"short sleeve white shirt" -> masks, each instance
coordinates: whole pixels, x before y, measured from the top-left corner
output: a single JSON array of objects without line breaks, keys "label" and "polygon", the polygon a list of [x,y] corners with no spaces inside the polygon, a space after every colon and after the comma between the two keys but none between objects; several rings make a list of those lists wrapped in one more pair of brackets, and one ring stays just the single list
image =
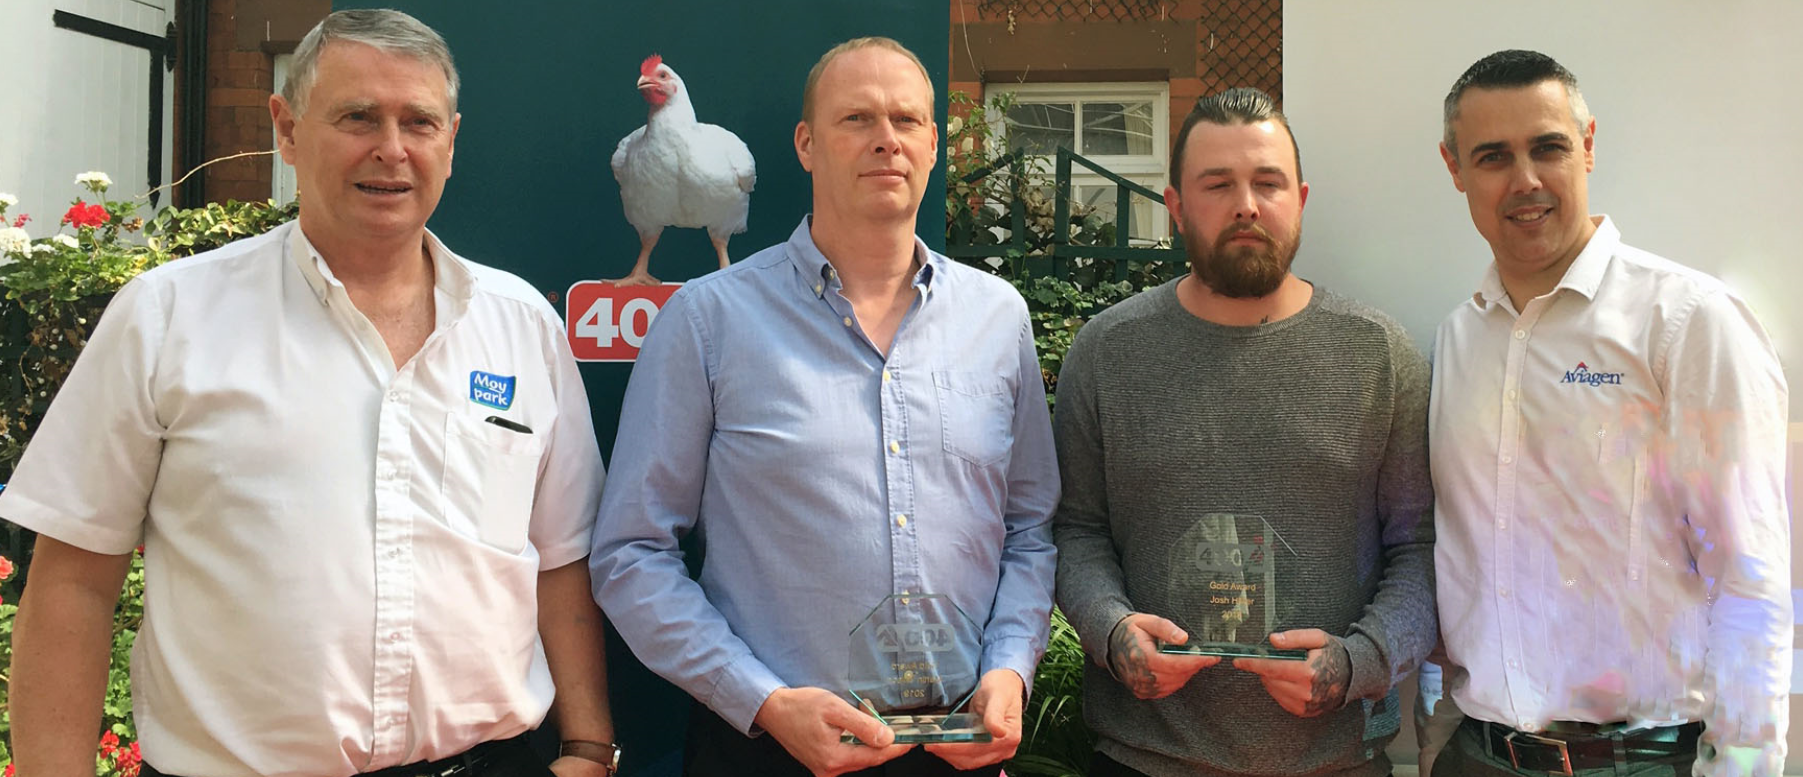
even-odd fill
[{"label": "short sleeve white shirt", "polygon": [[1773,344],[1744,303],[1716,279],[1621,243],[1616,225],[1605,218],[1556,288],[1515,311],[1493,264],[1479,292],[1452,312],[1437,332],[1430,417],[1431,465],[1436,494],[1438,599],[1451,695],[1466,715],[1524,730],[1541,730],[1551,721],[1625,722],[1634,728],[1702,720],[1707,728],[1698,774],[1779,774],[1785,750],[1792,637],[1789,525],[1783,492],[1788,391]]},{"label": "short sleeve white shirt", "polygon": [[145,619],[132,656],[135,715],[145,759],[162,771],[194,777],[337,776],[452,755],[484,741],[513,736],[541,723],[554,692],[536,626],[536,574],[585,557],[603,475],[584,389],[554,309],[522,279],[459,258],[427,234],[435,269],[436,327],[416,356],[396,370],[384,343],[294,223],[265,234],[146,272],[116,295],[0,499],[0,516],[91,552],[123,554],[142,543],[146,559]]}]

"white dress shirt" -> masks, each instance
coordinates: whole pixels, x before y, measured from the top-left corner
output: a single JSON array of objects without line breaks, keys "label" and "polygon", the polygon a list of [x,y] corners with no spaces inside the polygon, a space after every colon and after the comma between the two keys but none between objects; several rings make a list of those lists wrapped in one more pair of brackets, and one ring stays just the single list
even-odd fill
[{"label": "white dress shirt", "polygon": [[[94,553],[124,554],[142,542],[146,556],[145,618],[132,655],[135,715],[145,760],[160,770],[192,777],[295,776],[333,777],[456,754],[484,741],[514,736],[540,723],[554,694],[535,620],[537,574],[585,556],[603,475],[586,396],[555,311],[525,281],[457,257],[428,234],[436,275],[437,326],[417,355],[397,370],[378,331],[358,310],[295,224],[147,272],[118,292],[0,499],[0,516]],[[492,415],[525,426],[527,433],[486,421]]]},{"label": "white dress shirt", "polygon": [[1784,485],[1787,389],[1773,345],[1744,303],[1716,279],[1621,243],[1617,227],[1606,218],[1555,289],[1515,311],[1493,264],[1479,292],[1452,312],[1438,330],[1430,414],[1431,459],[1436,495],[1438,596],[1451,695],[1467,715],[1524,730],[1542,730],[1550,721],[1627,722],[1632,728],[1701,720],[1706,727],[1697,774],[1779,774],[1785,752],[1792,635],[1790,544]]}]

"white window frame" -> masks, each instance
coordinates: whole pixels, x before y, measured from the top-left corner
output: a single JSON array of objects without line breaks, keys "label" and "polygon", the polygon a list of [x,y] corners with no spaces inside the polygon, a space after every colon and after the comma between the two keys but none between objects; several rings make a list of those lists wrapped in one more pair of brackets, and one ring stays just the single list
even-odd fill
[{"label": "white window frame", "polygon": [[[992,84],[985,86],[985,105],[999,95],[1012,95],[1016,105],[1039,103],[1071,103],[1078,113],[1074,128],[1078,154],[1117,174],[1154,192],[1161,192],[1167,182],[1170,148],[1170,83],[1161,82],[1112,82]],[[1078,106],[1085,103],[1127,103],[1149,101],[1152,109],[1152,155],[1094,155],[1083,152],[1081,110]],[[1112,185],[1111,181],[1080,166],[1072,166],[1072,185],[1075,190]],[[1151,234],[1136,236],[1135,243],[1165,240],[1171,236],[1168,216],[1157,212],[1153,217]],[[1005,116],[992,109],[986,109],[986,117],[997,138],[1006,133]],[[1006,150],[998,147],[993,152],[998,156]],[[1039,157],[1046,160],[1052,170],[1050,157]]]}]

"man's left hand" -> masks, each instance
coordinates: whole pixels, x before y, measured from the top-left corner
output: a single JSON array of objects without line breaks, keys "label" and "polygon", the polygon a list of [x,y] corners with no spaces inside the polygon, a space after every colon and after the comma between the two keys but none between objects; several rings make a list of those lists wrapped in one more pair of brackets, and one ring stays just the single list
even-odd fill
[{"label": "man's left hand", "polygon": [[969,704],[970,711],[978,716],[993,739],[987,743],[950,743],[925,745],[925,749],[960,770],[971,770],[1003,761],[1014,756],[1021,741],[1024,680],[1012,669],[994,669],[984,674]]},{"label": "man's left hand", "polygon": [[1307,657],[1303,661],[1271,659],[1240,658],[1233,661],[1234,668],[1258,674],[1267,691],[1283,709],[1300,717],[1313,717],[1341,708],[1346,701],[1351,671],[1349,654],[1341,640],[1318,629],[1302,629],[1271,634],[1270,641],[1278,649],[1307,649]]},{"label": "man's left hand", "polygon": [[612,773],[608,767],[594,761],[573,756],[563,756],[558,758],[550,764],[549,769],[557,777],[611,777]]}]

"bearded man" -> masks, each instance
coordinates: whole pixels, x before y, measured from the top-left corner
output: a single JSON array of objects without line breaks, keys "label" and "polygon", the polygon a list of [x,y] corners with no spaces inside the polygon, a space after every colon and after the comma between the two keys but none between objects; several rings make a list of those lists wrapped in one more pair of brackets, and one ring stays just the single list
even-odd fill
[{"label": "bearded man", "polygon": [[[1087,722],[1099,735],[1091,775],[1387,775],[1386,745],[1400,729],[1397,688],[1435,644],[1432,499],[1425,447],[1429,368],[1407,333],[1388,316],[1291,274],[1308,189],[1288,121],[1264,92],[1242,87],[1199,100],[1177,136],[1165,202],[1183,238],[1192,272],[1100,313],[1078,333],[1059,378],[1054,426],[1064,492],[1053,522],[1059,557],[1056,595],[1090,655],[1083,705]],[[1302,660],[1163,654],[1160,646],[1220,637],[1229,620],[1233,639],[1287,651]],[[1256,565],[1209,555],[1237,548],[1276,559]]]}]

